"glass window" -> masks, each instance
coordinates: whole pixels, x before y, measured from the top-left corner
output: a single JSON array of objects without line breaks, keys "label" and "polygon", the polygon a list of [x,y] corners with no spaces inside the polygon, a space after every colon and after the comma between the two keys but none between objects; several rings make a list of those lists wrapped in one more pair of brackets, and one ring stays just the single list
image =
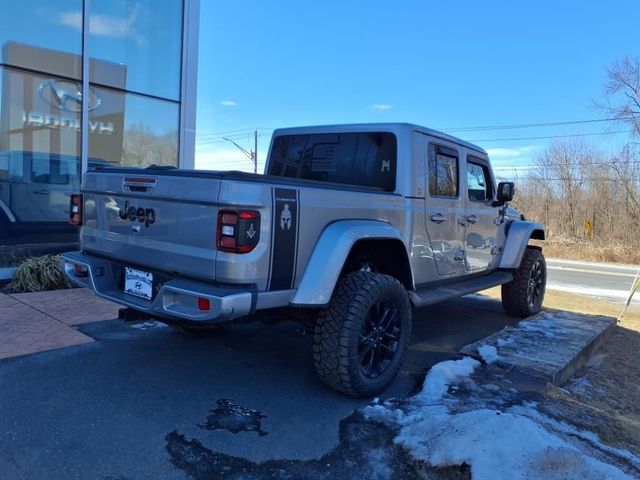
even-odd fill
[{"label": "glass window", "polygon": [[457,152],[452,149],[435,145],[432,145],[430,149],[429,162],[429,191],[432,196],[437,196],[456,197],[458,194],[458,159]]},{"label": "glass window", "polygon": [[77,157],[80,155],[80,112],[78,92],[79,84],[54,77],[24,73],[8,68],[0,68],[0,152],[14,151],[25,152],[40,152]]},{"label": "glass window", "polygon": [[121,166],[177,165],[178,145],[179,104],[175,102],[160,100],[140,95],[128,94],[92,85],[92,90],[96,98],[95,108],[91,109],[89,116],[89,156],[95,162],[104,161]]},{"label": "glass window", "polygon": [[49,156],[33,156],[31,160],[31,181],[34,183],[41,183],[55,185],[67,185],[77,183],[76,179],[79,175],[79,165],[76,158]]},{"label": "glass window", "polygon": [[467,184],[469,200],[483,202],[492,199],[492,193],[491,178],[487,166],[480,164],[468,162],[467,167]]},{"label": "glass window", "polygon": [[80,79],[81,75],[82,21],[82,0],[22,0],[14,2],[4,2],[5,15],[0,16],[0,46],[2,50],[0,63],[27,68],[36,71],[48,72],[50,74]]},{"label": "glass window", "polygon": [[268,174],[337,183],[379,188],[388,191],[393,191],[395,186],[397,155],[397,142],[394,134],[380,132],[369,132],[365,133],[347,133],[279,136],[274,139]]},{"label": "glass window", "polygon": [[182,30],[182,0],[92,0],[90,4],[89,35],[89,56],[99,61],[90,64],[90,81],[103,85],[175,100],[179,100],[180,86]]}]

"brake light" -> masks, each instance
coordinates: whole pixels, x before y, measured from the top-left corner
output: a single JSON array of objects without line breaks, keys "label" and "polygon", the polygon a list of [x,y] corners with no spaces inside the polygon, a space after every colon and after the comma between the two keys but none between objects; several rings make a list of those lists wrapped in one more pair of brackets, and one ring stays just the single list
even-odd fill
[{"label": "brake light", "polygon": [[260,223],[260,216],[258,211],[220,211],[218,215],[217,236],[217,248],[223,251],[242,254],[251,252],[258,243],[259,239]]},{"label": "brake light", "polygon": [[198,297],[198,309],[201,311],[209,311],[211,307],[211,303],[209,299],[207,298],[202,297]]},{"label": "brake light", "polygon": [[83,217],[83,194],[71,194],[70,197],[69,222],[74,225],[82,225]]},{"label": "brake light", "polygon": [[88,276],[88,272],[87,268],[81,265],[75,264],[73,264],[74,272],[76,277],[86,277]]}]

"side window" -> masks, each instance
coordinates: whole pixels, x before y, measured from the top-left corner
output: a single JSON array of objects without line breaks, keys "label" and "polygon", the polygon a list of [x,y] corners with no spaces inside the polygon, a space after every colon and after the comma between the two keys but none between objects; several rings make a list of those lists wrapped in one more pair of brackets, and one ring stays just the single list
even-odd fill
[{"label": "side window", "polygon": [[394,134],[385,132],[364,132],[360,133],[347,133],[284,135],[276,137],[271,150],[268,174],[319,181],[370,187],[391,191],[395,190],[397,154],[397,141]]},{"label": "side window", "polygon": [[57,185],[66,185],[70,183],[72,173],[69,170],[69,164],[67,159],[59,157],[56,158],[48,156],[33,156],[31,159],[31,181],[35,183],[39,183]]},{"label": "side window", "polygon": [[491,177],[487,166],[479,163],[467,162],[467,180],[468,198],[472,201],[484,202],[489,200],[493,197]]},{"label": "side window", "polygon": [[458,197],[458,155],[455,150],[437,145],[431,145],[429,157],[429,191],[432,196]]}]

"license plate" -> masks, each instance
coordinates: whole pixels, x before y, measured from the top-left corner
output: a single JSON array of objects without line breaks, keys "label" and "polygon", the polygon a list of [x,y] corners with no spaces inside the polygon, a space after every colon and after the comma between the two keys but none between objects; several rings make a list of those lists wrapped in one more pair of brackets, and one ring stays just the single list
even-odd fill
[{"label": "license plate", "polygon": [[125,267],[125,280],[124,293],[150,300],[152,299],[153,275],[152,273],[142,271],[127,267]]}]

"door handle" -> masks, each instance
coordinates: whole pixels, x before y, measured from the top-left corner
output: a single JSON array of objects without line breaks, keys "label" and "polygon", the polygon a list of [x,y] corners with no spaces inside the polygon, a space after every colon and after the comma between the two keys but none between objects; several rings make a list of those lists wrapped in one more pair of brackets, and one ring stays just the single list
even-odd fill
[{"label": "door handle", "polygon": [[439,224],[445,222],[447,219],[447,217],[441,213],[438,213],[431,216],[431,221]]},{"label": "door handle", "polygon": [[37,190],[33,190],[33,193],[36,194],[44,195],[48,195],[50,192],[49,190],[41,189]]},{"label": "door handle", "polygon": [[466,221],[470,224],[474,224],[478,222],[479,220],[479,218],[475,215],[471,215],[466,217]]}]

